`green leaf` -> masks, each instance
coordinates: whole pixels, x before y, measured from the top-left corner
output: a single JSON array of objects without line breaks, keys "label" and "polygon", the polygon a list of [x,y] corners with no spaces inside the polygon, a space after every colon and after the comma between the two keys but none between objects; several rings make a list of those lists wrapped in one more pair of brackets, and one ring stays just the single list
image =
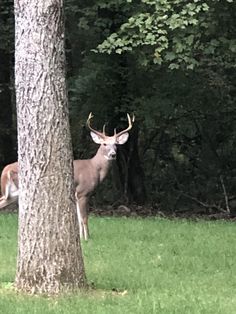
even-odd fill
[{"label": "green leaf", "polygon": [[165,54],[165,58],[167,61],[171,61],[175,59],[176,58],[176,54],[173,52],[168,52]]},{"label": "green leaf", "polygon": [[190,45],[192,45],[194,40],[194,35],[190,35],[186,38],[186,42]]},{"label": "green leaf", "polygon": [[194,64],[193,63],[188,65],[187,64],[187,69],[193,70],[194,68]]},{"label": "green leaf", "polygon": [[178,65],[180,64],[172,63],[169,65],[169,67],[171,70],[178,69],[179,69],[180,66]]},{"label": "green leaf", "polygon": [[215,39],[212,39],[210,42],[211,45],[216,47],[219,46],[219,41]]},{"label": "green leaf", "polygon": [[119,48],[114,51],[118,54],[121,54],[122,53],[122,49],[120,48]]}]

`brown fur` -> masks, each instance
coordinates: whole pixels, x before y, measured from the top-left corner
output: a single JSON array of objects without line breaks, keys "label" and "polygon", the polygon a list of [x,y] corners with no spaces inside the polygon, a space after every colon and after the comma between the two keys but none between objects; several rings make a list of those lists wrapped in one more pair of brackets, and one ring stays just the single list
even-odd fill
[{"label": "brown fur", "polygon": [[3,208],[12,203],[16,201],[18,197],[18,166],[17,162],[14,163],[6,166],[3,170],[1,176],[1,188],[2,196],[0,199],[0,208]]}]

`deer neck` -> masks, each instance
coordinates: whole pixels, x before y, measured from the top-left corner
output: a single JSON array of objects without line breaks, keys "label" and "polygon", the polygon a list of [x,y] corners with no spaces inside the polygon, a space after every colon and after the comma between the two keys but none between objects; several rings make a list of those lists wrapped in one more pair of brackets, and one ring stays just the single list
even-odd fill
[{"label": "deer neck", "polygon": [[107,174],[112,163],[112,160],[108,160],[103,154],[100,148],[99,148],[96,154],[91,160],[92,163],[98,172],[99,174],[99,180],[100,182],[103,181]]}]

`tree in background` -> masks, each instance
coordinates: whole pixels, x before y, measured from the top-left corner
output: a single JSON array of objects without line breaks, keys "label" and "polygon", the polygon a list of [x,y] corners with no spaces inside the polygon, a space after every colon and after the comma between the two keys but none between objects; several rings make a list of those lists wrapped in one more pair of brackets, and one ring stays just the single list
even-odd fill
[{"label": "tree in background", "polygon": [[19,200],[19,243],[16,282],[16,287],[20,290],[30,292],[54,294],[64,290],[70,290],[85,286],[86,282],[83,262],[80,245],[78,227],[75,206],[73,181],[71,139],[69,129],[68,108],[65,77],[64,25],[63,0],[53,0],[33,1],[27,0],[15,0],[15,77],[18,131],[18,150],[20,195]]}]

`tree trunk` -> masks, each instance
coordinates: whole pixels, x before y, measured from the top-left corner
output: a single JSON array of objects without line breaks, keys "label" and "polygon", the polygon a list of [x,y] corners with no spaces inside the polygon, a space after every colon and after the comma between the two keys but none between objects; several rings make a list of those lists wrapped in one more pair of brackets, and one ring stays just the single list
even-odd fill
[{"label": "tree trunk", "polygon": [[15,285],[20,290],[39,293],[54,294],[66,289],[71,290],[86,286],[86,281],[80,244],[74,196],[71,140],[69,128],[68,109],[65,76],[64,23],[63,0],[15,0],[14,4],[15,14],[15,77],[18,131],[19,186],[20,190],[19,203],[19,235],[17,271]]},{"label": "tree trunk", "polygon": [[145,177],[143,169],[141,163],[139,155],[138,142],[139,132],[139,128],[136,123],[133,128],[129,140],[126,144],[119,148],[119,153],[117,161],[120,176],[120,180],[122,184],[124,197],[128,203],[134,202],[138,204],[144,204],[146,200]]}]

